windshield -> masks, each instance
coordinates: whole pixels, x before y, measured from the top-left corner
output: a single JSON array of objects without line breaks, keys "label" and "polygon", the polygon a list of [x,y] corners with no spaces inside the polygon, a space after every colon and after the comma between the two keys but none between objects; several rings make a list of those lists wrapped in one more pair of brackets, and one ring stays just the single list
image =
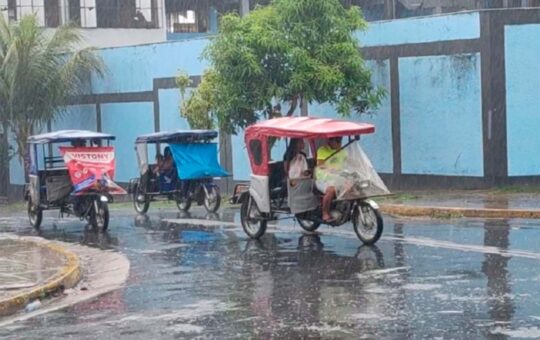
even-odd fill
[{"label": "windshield", "polygon": [[335,187],[338,194],[337,200],[346,200],[391,194],[377,173],[367,156],[362,149],[359,142],[355,141],[330,154],[325,160],[323,165],[317,166],[316,173],[317,180],[330,182]]}]

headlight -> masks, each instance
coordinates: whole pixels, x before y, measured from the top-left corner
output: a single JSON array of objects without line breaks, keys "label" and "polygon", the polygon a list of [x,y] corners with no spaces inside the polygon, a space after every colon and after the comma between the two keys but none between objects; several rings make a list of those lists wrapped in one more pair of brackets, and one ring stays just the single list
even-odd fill
[{"label": "headlight", "polygon": [[107,197],[105,196],[100,196],[100,201],[106,203],[109,201]]}]

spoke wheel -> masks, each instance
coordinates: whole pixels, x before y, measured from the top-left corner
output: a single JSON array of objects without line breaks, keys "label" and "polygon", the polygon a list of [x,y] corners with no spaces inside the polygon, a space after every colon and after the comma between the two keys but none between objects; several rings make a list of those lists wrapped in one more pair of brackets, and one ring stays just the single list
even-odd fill
[{"label": "spoke wheel", "polygon": [[97,201],[97,209],[94,201],[93,206],[90,213],[90,223],[94,229],[101,229],[102,231],[106,231],[108,227],[109,221],[109,213],[108,204],[104,202]]},{"label": "spoke wheel", "polygon": [[219,209],[221,202],[221,197],[218,189],[214,186],[212,186],[209,190],[205,191],[204,204],[206,210],[210,213],[215,213]]},{"label": "spoke wheel", "polygon": [[32,227],[36,230],[40,228],[42,220],[43,215],[43,211],[38,207],[34,205],[31,199],[29,198],[27,202],[27,209],[29,221]]},{"label": "spoke wheel", "polygon": [[186,212],[190,209],[192,202],[192,201],[191,197],[183,195],[181,195],[177,198],[176,202],[177,208],[182,212]]},{"label": "spoke wheel", "polygon": [[133,202],[135,211],[139,214],[146,214],[148,210],[150,205],[150,201],[146,195],[142,192],[142,190],[138,184],[136,188],[133,193]]},{"label": "spoke wheel", "polygon": [[383,220],[379,211],[367,203],[361,202],[355,209],[353,217],[353,224],[354,230],[358,237],[364,244],[369,245],[376,243],[382,235],[383,229]]},{"label": "spoke wheel", "polygon": [[296,216],[296,219],[301,227],[306,231],[310,232],[314,232],[315,231],[320,227],[321,223],[319,222],[301,218],[302,216],[302,214]]},{"label": "spoke wheel", "polygon": [[250,197],[242,202],[241,211],[241,223],[243,228],[245,232],[250,238],[255,239],[259,239],[265,233],[267,226],[267,220],[261,219],[262,215],[259,210],[254,200]]}]

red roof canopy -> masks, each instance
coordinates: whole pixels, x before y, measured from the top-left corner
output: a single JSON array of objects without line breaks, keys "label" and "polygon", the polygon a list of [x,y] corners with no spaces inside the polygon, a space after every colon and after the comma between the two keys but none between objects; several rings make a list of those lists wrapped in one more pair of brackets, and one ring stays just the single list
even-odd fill
[{"label": "red roof canopy", "polygon": [[256,136],[289,137],[292,138],[327,138],[345,136],[351,136],[371,133],[375,132],[375,126],[371,124],[324,118],[304,117],[283,117],[281,118],[276,118],[260,122],[247,127],[246,132],[246,138],[250,139]]}]

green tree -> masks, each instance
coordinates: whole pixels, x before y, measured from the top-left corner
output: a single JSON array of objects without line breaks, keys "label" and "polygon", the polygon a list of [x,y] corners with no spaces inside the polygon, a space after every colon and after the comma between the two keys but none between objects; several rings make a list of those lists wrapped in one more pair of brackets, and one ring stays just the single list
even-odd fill
[{"label": "green tree", "polygon": [[355,33],[366,28],[366,23],[358,6],[345,9],[339,0],[273,0],[268,6],[259,7],[243,18],[233,13],[222,16],[219,34],[213,38],[203,55],[210,63],[211,67],[205,74],[198,89],[194,90],[184,102],[182,113],[189,121],[196,121],[203,117],[211,117],[211,121],[226,132],[233,133],[262,117],[273,117],[281,114],[275,107],[288,107],[286,115],[292,115],[304,104],[316,102],[333,104],[342,116],[347,117],[353,112],[362,113],[377,106],[385,93],[371,84],[371,74],[358,51],[360,47]]},{"label": "green tree", "polygon": [[[15,153],[21,161],[25,160],[25,146],[27,138],[46,124],[61,115],[72,97],[82,94],[89,89],[91,72],[102,77],[105,67],[93,48],[81,48],[82,37],[78,29],[69,25],[58,27],[53,33],[42,30],[35,15],[23,16],[19,22],[9,24],[0,14],[0,122],[4,131],[12,131],[16,145]],[[2,164],[9,162],[8,155],[5,149],[8,143],[4,132],[3,150],[1,150]]]}]

